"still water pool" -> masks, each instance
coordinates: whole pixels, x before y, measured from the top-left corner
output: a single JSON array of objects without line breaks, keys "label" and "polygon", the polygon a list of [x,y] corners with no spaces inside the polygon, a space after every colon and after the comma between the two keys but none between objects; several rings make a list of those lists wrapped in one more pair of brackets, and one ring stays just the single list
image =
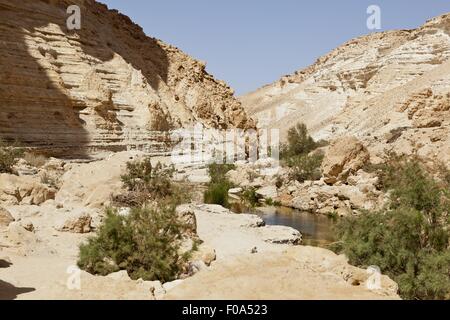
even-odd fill
[{"label": "still water pool", "polygon": [[333,229],[335,224],[335,220],[327,216],[323,215],[309,213],[289,208],[279,207],[263,207],[254,209],[252,213],[259,215],[266,223],[268,225],[282,225],[291,227],[300,231],[303,237],[303,245],[319,246],[323,247],[335,241]]}]

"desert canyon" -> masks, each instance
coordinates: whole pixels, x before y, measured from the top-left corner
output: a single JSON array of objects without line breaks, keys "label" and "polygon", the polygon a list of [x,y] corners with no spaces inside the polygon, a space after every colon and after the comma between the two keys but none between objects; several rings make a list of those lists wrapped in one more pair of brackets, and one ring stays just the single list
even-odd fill
[{"label": "desert canyon", "polygon": [[[288,129],[300,121],[306,124],[314,139],[330,141],[322,150],[324,154],[320,180],[300,182],[290,179],[288,169],[280,168],[275,174],[268,170],[274,163],[269,159],[260,159],[254,163],[242,161],[226,174],[235,187],[229,194],[235,198],[247,187],[254,188],[262,201],[274,200],[282,206],[317,215],[335,214],[339,218],[382,207],[389,197],[377,187],[378,177],[364,169],[368,163],[380,164],[392,150],[404,155],[415,155],[444,164],[450,171],[450,13],[436,17],[417,29],[376,33],[352,40],[320,58],[311,66],[244,96],[236,97],[232,88],[206,72],[205,65],[172,46],[149,36],[126,16],[94,0],[0,0],[0,140],[10,143],[17,142],[30,153],[41,155],[45,160],[38,165],[24,158],[15,163],[13,173],[0,173],[0,299],[374,299],[400,299],[397,283],[386,275],[381,275],[381,285],[373,290],[366,285],[372,275],[365,269],[350,265],[346,256],[321,247],[302,245],[302,232],[288,226],[269,225],[253,211],[238,214],[217,204],[204,204],[201,195],[210,179],[206,164],[175,164],[173,180],[192,192],[192,200],[177,207],[177,213],[192,224],[192,237],[202,242],[190,259],[188,269],[180,278],[170,282],[134,280],[123,270],[103,276],[76,269],[80,246],[97,232],[105,218],[105,208],[113,205],[113,198],[123,193],[122,177],[128,162],[150,158],[152,163],[171,164],[171,151],[174,145],[172,131],[197,126],[220,130],[281,128],[282,141],[286,140]],[[76,3],[83,11],[83,28],[69,32],[66,26],[66,7]],[[74,274],[80,276],[81,289],[69,287]],[[118,212],[126,216],[130,209],[122,206]],[[281,185],[276,182],[281,178],[286,182]]]}]

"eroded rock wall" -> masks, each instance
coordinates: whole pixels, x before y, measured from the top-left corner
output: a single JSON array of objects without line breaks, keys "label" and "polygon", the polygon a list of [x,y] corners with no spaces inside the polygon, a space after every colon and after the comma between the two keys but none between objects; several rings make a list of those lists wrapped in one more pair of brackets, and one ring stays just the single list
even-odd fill
[{"label": "eroded rock wall", "polygon": [[[172,129],[191,126],[199,122],[208,127],[219,128],[237,127],[245,128],[254,126],[241,107],[240,102],[235,99],[233,90],[223,82],[215,79],[205,71],[205,64],[193,59],[176,48],[144,34],[143,30],[127,17],[93,0],[66,1],[62,0],[0,0],[0,138],[19,141],[27,145],[50,150],[54,153],[87,153],[93,149],[123,150],[131,146],[149,146],[154,150],[165,149],[166,132]],[[73,3],[81,7],[81,30],[67,30],[66,21],[69,16],[65,10]]]},{"label": "eroded rock wall", "polygon": [[427,22],[420,28],[413,30],[392,31],[367,35],[350,41],[317,60],[315,64],[245,96],[241,99],[250,115],[256,117],[261,127],[277,128],[281,130],[282,137],[286,137],[287,130],[298,122],[304,122],[315,138],[332,140],[340,136],[354,135],[367,146],[374,160],[383,155],[386,150],[394,150],[408,154],[415,153],[447,163],[450,168],[450,128],[448,120],[450,116],[448,96],[450,92],[450,13],[435,18]]}]

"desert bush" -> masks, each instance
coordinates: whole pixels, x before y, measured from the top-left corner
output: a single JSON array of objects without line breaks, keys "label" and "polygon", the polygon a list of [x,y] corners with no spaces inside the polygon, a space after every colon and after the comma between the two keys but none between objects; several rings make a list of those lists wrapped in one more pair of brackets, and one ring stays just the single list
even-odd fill
[{"label": "desert bush", "polygon": [[126,174],[122,175],[121,179],[124,186],[128,191],[144,191],[157,197],[164,197],[172,193],[171,186],[172,188],[171,180],[174,170],[171,166],[170,168],[165,167],[159,162],[154,166],[152,165],[150,157],[145,159],[127,163],[126,168]]},{"label": "desert bush", "polygon": [[220,205],[227,208],[230,206],[229,199],[228,190],[230,189],[230,185],[225,182],[221,182],[223,183],[218,183],[210,184],[207,189],[204,193],[204,202],[207,204],[215,204]]},{"label": "desert bush", "polygon": [[280,154],[282,159],[286,159],[293,156],[297,156],[307,154],[312,151],[316,149],[318,146],[311,136],[309,134],[306,125],[302,123],[298,123],[297,125],[289,129],[288,134],[287,140],[287,144],[282,144]]},{"label": "desert bush", "polygon": [[17,163],[19,158],[23,156],[23,150],[17,146],[17,144],[10,145],[0,140],[0,173],[13,173],[13,168],[16,163]]},{"label": "desert bush", "polygon": [[381,185],[385,190],[390,192],[390,202],[388,206],[379,212],[365,212],[361,216],[342,219],[337,226],[337,235],[341,240],[338,251],[345,253],[352,264],[363,266],[377,265],[385,273],[398,283],[401,296],[407,299],[450,299],[450,253],[449,244],[448,221],[450,210],[448,190],[440,187],[426,171],[418,159],[393,156],[385,164],[378,166],[377,171],[380,177]]},{"label": "desert bush", "polygon": [[171,180],[174,171],[173,167],[166,167],[159,163],[153,166],[150,158],[144,158],[146,159],[133,161],[126,164],[126,172],[120,177],[124,187],[128,192],[118,196],[112,201],[116,204],[125,204],[131,206],[139,206],[149,201],[160,200],[171,197],[176,196],[175,187]]},{"label": "desert bush", "polygon": [[190,254],[195,250],[195,240],[192,249],[182,254],[180,250],[183,237],[189,227],[181,221],[175,210],[175,206],[162,206],[155,208],[133,208],[129,216],[119,216],[114,209],[107,209],[106,218],[100,227],[96,235],[80,246],[78,266],[82,269],[93,274],[105,275],[121,270],[126,270],[132,279],[136,280],[140,278],[147,281],[158,280],[165,282],[174,280],[183,272]]},{"label": "desert bush", "polygon": [[324,156],[320,154],[315,154],[313,155],[307,155],[293,156],[287,159],[286,163],[290,169],[289,176],[290,179],[300,181],[298,182],[303,182],[307,180],[311,180],[312,181],[320,179],[322,175],[321,166]]},{"label": "desert bush", "polygon": [[438,176],[447,187],[448,188],[450,189],[450,171],[444,163],[439,163],[437,166]]},{"label": "desert bush", "polygon": [[30,165],[37,168],[40,168],[45,165],[48,160],[48,158],[43,155],[31,153],[32,152],[26,152],[23,157],[24,160]]},{"label": "desert bush", "polygon": [[213,163],[208,166],[208,172],[211,178],[208,184],[207,189],[204,193],[204,202],[208,204],[217,204],[222,206],[228,208],[230,207],[228,191],[229,189],[233,188],[233,185],[226,176],[227,172],[234,169],[235,167],[234,165],[226,164],[221,164]]},{"label": "desert bush", "polygon": [[[301,182],[308,180],[317,180],[321,178],[322,174],[320,169],[324,156],[321,154],[316,152],[312,154],[310,153],[320,147],[326,146],[328,142],[324,140],[320,140],[319,142],[315,142],[308,132],[306,125],[302,123],[300,123],[288,130],[288,143],[281,146],[281,157],[283,164],[288,166],[290,169],[289,178]],[[283,183],[280,180],[280,185]]]},{"label": "desert bush", "polygon": [[223,164],[213,163],[208,165],[208,172],[211,179],[211,183],[215,183],[227,180],[226,174],[230,171],[235,169],[235,166],[232,164]]},{"label": "desert bush", "polygon": [[245,188],[241,195],[241,200],[243,204],[251,208],[253,208],[259,206],[260,204],[259,200],[262,198],[257,194],[256,189],[257,188],[251,187],[247,187],[249,188]]}]

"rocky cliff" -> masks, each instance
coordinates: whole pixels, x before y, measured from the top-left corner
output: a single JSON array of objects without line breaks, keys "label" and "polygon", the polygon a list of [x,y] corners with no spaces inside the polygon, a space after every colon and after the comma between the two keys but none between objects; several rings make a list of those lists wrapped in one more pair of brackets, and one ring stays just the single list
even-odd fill
[{"label": "rocky cliff", "polygon": [[438,159],[450,165],[450,13],[428,21],[419,29],[375,33],[352,40],[317,60],[315,64],[292,75],[286,76],[274,83],[242,97],[246,110],[258,120],[261,127],[279,128],[284,136],[289,127],[300,121],[307,124],[315,138],[331,139],[343,135],[355,135],[367,145],[375,159],[382,156],[386,150],[393,150],[407,154],[416,153],[422,156]]},{"label": "rocky cliff", "polygon": [[[223,82],[215,79],[205,71],[205,64],[195,60],[174,47],[145,35],[142,29],[127,17],[93,0],[22,0],[0,0],[0,138],[7,140],[17,140],[26,145],[64,155],[85,154],[94,149],[121,150],[135,146],[157,150],[163,147],[167,131],[200,122],[208,127],[221,128],[236,127],[245,128],[254,126],[234,97],[233,91]],[[81,30],[67,30],[67,6],[77,4],[81,9]]]}]

